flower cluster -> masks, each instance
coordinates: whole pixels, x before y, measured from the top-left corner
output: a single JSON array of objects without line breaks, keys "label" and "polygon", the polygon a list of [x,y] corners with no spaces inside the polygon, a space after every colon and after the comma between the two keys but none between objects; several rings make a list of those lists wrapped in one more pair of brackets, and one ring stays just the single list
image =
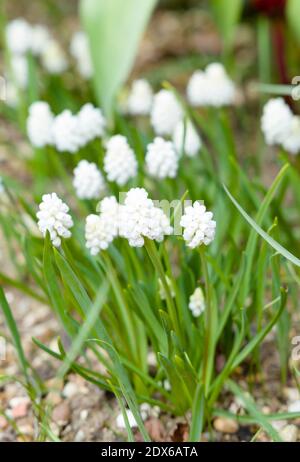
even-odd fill
[{"label": "flower cluster", "polygon": [[70,110],[66,110],[54,117],[47,103],[39,101],[32,104],[29,110],[29,116],[27,122],[27,130],[30,141],[35,146],[42,147],[48,144],[54,145],[59,152],[65,151],[74,153],[86,145],[95,138],[103,136],[106,124],[106,122],[101,110],[88,103],[84,105],[76,115],[72,114]]},{"label": "flower cluster", "polygon": [[29,139],[33,146],[41,148],[47,145],[51,145],[53,141],[52,132],[52,128],[54,117],[49,106],[46,102],[38,101],[29,106],[29,115],[27,121],[27,131]]},{"label": "flower cluster", "polygon": [[198,317],[204,312],[205,308],[205,301],[202,289],[199,287],[195,289],[194,293],[190,296],[189,301],[189,309],[191,310],[192,314],[194,317]]},{"label": "flower cluster", "polygon": [[92,215],[87,216],[86,221],[85,230],[86,246],[90,251],[91,255],[97,255],[102,250],[107,249],[109,245],[118,234],[119,205],[114,197],[112,196],[102,200],[100,206],[100,215],[90,214]]},{"label": "flower cluster", "polygon": [[21,88],[25,88],[27,84],[27,80],[25,77],[28,73],[26,54],[30,52],[35,56],[40,58],[43,65],[46,70],[51,73],[56,74],[63,72],[67,67],[67,61],[64,52],[59,44],[51,35],[48,29],[44,26],[39,24],[35,25],[31,25],[24,18],[17,18],[8,23],[5,32],[7,45],[10,51],[11,57],[11,65],[15,82]]},{"label": "flower cluster", "polygon": [[153,98],[153,92],[151,87],[147,80],[143,79],[138,79],[140,80],[136,80],[132,83],[132,87],[128,98],[127,105],[127,109],[128,113],[134,116],[144,115],[148,115],[151,110]]},{"label": "flower cluster", "polygon": [[153,102],[151,113],[151,123],[156,134],[159,135],[172,135],[176,126],[178,122],[182,119],[183,115],[181,107],[174,94],[170,91],[163,89],[158,92],[154,97]]},{"label": "flower cluster", "polygon": [[236,92],[234,84],[227,74],[225,69],[221,63],[212,63],[208,65],[204,71],[196,71],[191,77],[188,83],[187,90],[187,98],[191,105],[196,106],[210,106],[219,107],[233,104],[234,102]]},{"label": "flower cluster", "polygon": [[145,161],[147,170],[151,176],[161,179],[168,177],[171,178],[177,177],[176,176],[178,168],[178,163],[179,159],[172,142],[167,141],[160,137],[156,137],[152,143],[148,145],[147,150]]},{"label": "flower cluster", "polygon": [[119,230],[120,236],[128,239],[130,246],[137,247],[142,247],[144,244],[144,238],[161,242],[165,235],[170,235],[172,232],[172,228],[169,220],[162,210],[154,205],[153,201],[149,198],[146,190],[142,188],[133,188],[127,193],[123,206],[120,206],[119,219]]},{"label": "flower cluster", "polygon": [[120,186],[122,186],[130,180],[130,179],[135,177],[137,173],[137,161],[135,155],[133,151],[130,147],[125,136],[120,135],[116,135],[111,137],[106,144],[106,151],[104,159],[104,170],[106,173],[109,181],[116,182]]},{"label": "flower cluster", "polygon": [[78,118],[77,116],[72,114],[70,110],[65,110],[55,117],[52,127],[53,141],[55,146],[58,151],[62,152],[66,151],[72,153],[76,153],[80,148],[83,144],[79,129]]},{"label": "flower cluster", "polygon": [[95,163],[91,163],[86,160],[81,160],[78,164],[74,171],[73,185],[76,191],[77,197],[81,199],[95,199],[99,198],[101,194],[105,189],[105,184],[103,176]]},{"label": "flower cluster", "polygon": [[213,213],[206,210],[206,207],[197,201],[191,206],[186,207],[184,215],[181,217],[180,224],[184,229],[183,237],[186,242],[188,247],[195,248],[203,244],[206,245],[210,244],[213,240],[215,236],[216,223],[213,219]]},{"label": "flower cluster", "polygon": [[283,98],[280,97],[269,100],[264,106],[261,121],[261,126],[267,145],[282,145],[284,149],[293,154],[297,154],[300,150],[300,117],[293,114],[289,106],[285,102]]},{"label": "flower cluster", "polygon": [[88,41],[86,34],[82,31],[77,31],[73,36],[71,41],[70,48],[71,55],[73,56],[76,61],[77,69],[80,75],[85,79],[90,79],[93,74],[93,69],[89,46]]},{"label": "flower cluster", "polygon": [[61,238],[69,238],[71,235],[70,229],[73,225],[72,217],[69,214],[69,207],[58,197],[56,193],[42,195],[42,201],[39,206],[39,211],[37,212],[38,224],[39,229],[43,236],[45,236],[47,231],[49,232],[52,243],[55,247],[59,247],[61,244]]}]

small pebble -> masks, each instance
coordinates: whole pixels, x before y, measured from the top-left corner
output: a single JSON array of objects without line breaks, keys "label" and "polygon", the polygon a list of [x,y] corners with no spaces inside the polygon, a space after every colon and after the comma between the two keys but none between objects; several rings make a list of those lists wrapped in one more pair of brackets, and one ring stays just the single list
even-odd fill
[{"label": "small pebble", "polygon": [[288,408],[288,412],[300,412],[300,400],[294,402],[289,404]]},{"label": "small pebble", "polygon": [[84,421],[85,420],[87,419],[89,412],[87,409],[83,409],[82,411],[81,409],[80,415],[80,419]]},{"label": "small pebble", "polygon": [[12,398],[9,402],[9,406],[11,407],[11,414],[12,418],[16,419],[21,418],[26,416],[27,414],[30,402],[29,398],[25,397],[14,397],[16,398]]},{"label": "small pebble", "polygon": [[223,417],[219,417],[214,420],[214,427],[216,431],[223,433],[228,433],[232,434],[237,432],[239,428],[239,426],[235,420]]},{"label": "small pebble", "polygon": [[69,405],[68,403],[64,401],[58,405],[54,408],[52,414],[52,418],[60,427],[66,425],[70,419],[71,414]]},{"label": "small pebble", "polygon": [[70,398],[77,394],[78,392],[78,387],[75,383],[71,382],[68,382],[65,386],[62,393],[64,397],[69,398]]},{"label": "small pebble", "polygon": [[295,442],[297,441],[298,429],[295,425],[288,425],[284,427],[279,433],[281,437],[284,442]]},{"label": "small pebble", "polygon": [[76,442],[80,442],[84,441],[85,437],[85,433],[81,430],[79,430],[76,434],[74,440]]}]

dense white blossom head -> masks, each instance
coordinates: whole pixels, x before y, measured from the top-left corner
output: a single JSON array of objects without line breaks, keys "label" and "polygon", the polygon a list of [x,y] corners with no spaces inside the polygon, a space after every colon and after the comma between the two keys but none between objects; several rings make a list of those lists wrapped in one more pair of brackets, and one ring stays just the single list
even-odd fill
[{"label": "dense white blossom head", "polygon": [[288,133],[286,137],[283,141],[283,146],[285,150],[294,155],[299,153],[300,151],[300,116],[293,115]]},{"label": "dense white blossom head", "polygon": [[199,287],[195,289],[194,293],[190,296],[189,301],[189,309],[191,310],[192,314],[194,317],[198,317],[204,312],[205,308],[205,302],[204,295],[202,289]]},{"label": "dense white blossom head", "polygon": [[175,178],[177,173],[179,159],[173,143],[169,141],[167,141],[160,137],[156,137],[153,142],[148,145],[145,159],[146,163],[146,168],[150,175],[156,178],[163,179],[168,177],[171,178]]},{"label": "dense white blossom head", "polygon": [[184,121],[180,121],[176,126],[174,131],[173,138],[173,142],[176,150],[179,156],[182,152],[190,157],[194,157],[199,151],[202,145],[201,139],[199,135],[191,122],[184,123]]},{"label": "dense white blossom head", "polygon": [[182,118],[183,114],[182,109],[177,99],[173,92],[163,89],[158,92],[154,97],[153,102],[151,113],[151,123],[156,134],[161,135],[172,135],[173,132],[177,124]]},{"label": "dense white blossom head", "polygon": [[31,49],[32,41],[32,29],[29,23],[25,19],[21,18],[17,18],[9,22],[6,27],[6,42],[8,47],[12,54],[26,54]]},{"label": "dense white blossom head", "polygon": [[114,238],[118,236],[119,228],[119,205],[114,195],[103,199],[100,204],[100,215],[89,215],[86,220],[85,232],[86,246],[92,255],[97,255],[102,250],[107,249],[114,239]]},{"label": "dense white blossom head", "polygon": [[130,147],[125,136],[120,135],[116,135],[111,137],[106,144],[106,151],[104,159],[104,170],[106,173],[109,181],[116,182],[120,186],[122,186],[130,180],[130,179],[135,177],[137,173],[137,161],[135,155],[133,151]]},{"label": "dense white blossom head", "polygon": [[149,114],[152,106],[153,96],[153,92],[151,87],[148,81],[144,79],[138,79],[140,80],[135,80],[132,84],[131,90],[128,99],[127,103],[127,107],[128,113],[134,116],[145,115]]},{"label": "dense white blossom head", "polygon": [[17,88],[22,89],[22,90],[26,88],[28,84],[28,62],[26,56],[20,55],[13,55],[10,62],[13,81]]},{"label": "dense white blossom head", "polygon": [[104,133],[106,122],[101,110],[98,108],[94,107],[91,103],[87,103],[81,108],[77,116],[78,118],[78,124],[79,132],[81,136],[83,145],[88,143],[94,139],[98,137],[102,137]]},{"label": "dense white blossom head", "polygon": [[69,207],[58,197],[56,193],[42,195],[42,201],[39,206],[39,211],[37,212],[38,224],[39,229],[43,236],[45,236],[47,231],[49,231],[52,243],[55,247],[59,247],[61,244],[61,238],[67,238],[71,237],[70,229],[73,225],[73,220],[69,213]]},{"label": "dense white blossom head", "polygon": [[31,50],[33,54],[37,56],[41,55],[48,45],[51,40],[51,36],[47,27],[43,25],[37,24],[32,26],[31,37],[32,42],[31,46]]},{"label": "dense white blossom head", "polygon": [[74,170],[73,185],[76,191],[77,197],[81,199],[98,199],[101,195],[105,189],[105,184],[104,179],[102,174],[95,163],[88,162],[87,160],[81,160],[77,166]]},{"label": "dense white blossom head", "polygon": [[93,69],[89,46],[88,39],[86,35],[83,31],[78,31],[73,35],[70,46],[70,50],[71,54],[76,61],[78,71],[84,79],[90,79],[93,74]]},{"label": "dense white blossom head", "polygon": [[197,201],[191,206],[186,207],[185,212],[181,218],[180,225],[184,228],[183,237],[186,242],[188,247],[195,248],[203,244],[207,245],[212,242],[215,236],[216,223],[213,219],[213,212],[207,211],[205,206]]},{"label": "dense white blossom head", "polygon": [[119,235],[128,239],[130,245],[134,247],[142,247],[144,244],[144,238],[146,238],[160,242],[162,241],[165,235],[170,235],[172,232],[172,228],[170,225],[170,221],[161,209],[155,206],[152,200],[148,198],[148,194],[146,190],[142,188],[132,188],[126,195],[124,205],[120,206],[119,215]]},{"label": "dense white blossom head", "polygon": [[64,52],[59,44],[55,39],[51,39],[42,50],[41,59],[43,65],[46,70],[51,74],[61,74],[66,70],[68,65],[66,57]]},{"label": "dense white blossom head", "polygon": [[61,114],[57,115],[54,120],[52,129],[53,139],[56,149],[61,152],[66,151],[72,153],[77,152],[82,145],[82,138],[80,134],[78,123],[78,117],[72,114],[70,110],[64,110]]},{"label": "dense white blossom head", "polygon": [[227,74],[223,65],[219,63],[211,63],[206,68],[204,72],[200,71],[196,71],[191,77],[188,83],[187,90],[187,97],[189,102],[194,106],[210,106],[219,107],[233,104],[234,102],[236,92],[234,83]]},{"label": "dense white blossom head", "polygon": [[41,101],[37,101],[32,104],[29,108],[29,115],[27,121],[27,133],[30,141],[33,146],[40,148],[52,144],[53,140],[52,133],[52,129],[54,118],[48,103]]},{"label": "dense white blossom head", "polygon": [[261,126],[267,145],[274,145],[283,143],[287,138],[290,129],[293,116],[292,112],[289,107],[285,102],[283,98],[279,97],[270,99],[265,105],[263,109],[263,114],[261,120]]}]

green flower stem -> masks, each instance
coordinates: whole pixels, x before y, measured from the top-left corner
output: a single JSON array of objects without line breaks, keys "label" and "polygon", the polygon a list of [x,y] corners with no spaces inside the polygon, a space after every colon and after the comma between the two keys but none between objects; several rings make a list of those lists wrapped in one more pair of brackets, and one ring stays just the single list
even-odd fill
[{"label": "green flower stem", "polygon": [[175,305],[171,294],[169,285],[168,285],[164,269],[160,259],[159,253],[154,242],[148,239],[145,239],[145,247],[154,267],[156,270],[160,278],[166,294],[166,298],[169,315],[172,321],[173,326],[175,331],[177,335],[181,340],[182,334],[181,330],[179,326],[177,314]]},{"label": "green flower stem", "polygon": [[136,336],[135,330],[133,325],[133,321],[130,310],[125,297],[114,267],[112,263],[109,254],[104,251],[101,253],[102,259],[102,264],[104,262],[107,275],[109,279],[117,300],[124,326],[127,332],[127,337],[129,345],[130,350],[132,354],[132,357],[136,362],[137,358],[137,350],[135,342]]},{"label": "green flower stem", "polygon": [[203,358],[202,379],[204,386],[205,394],[206,396],[209,390],[210,380],[210,371],[209,362],[211,358],[211,353],[210,349],[211,341],[213,333],[213,324],[212,301],[212,295],[207,263],[205,255],[205,247],[201,246],[199,249],[201,264],[205,282],[205,287],[206,305],[205,310],[206,324],[205,335],[204,354]]}]

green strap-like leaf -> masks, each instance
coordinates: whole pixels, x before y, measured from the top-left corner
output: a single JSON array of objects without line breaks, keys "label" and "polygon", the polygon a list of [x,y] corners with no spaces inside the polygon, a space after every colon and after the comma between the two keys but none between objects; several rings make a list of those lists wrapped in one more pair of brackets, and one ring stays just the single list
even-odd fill
[{"label": "green strap-like leaf", "polygon": [[132,67],[139,43],[146,25],[149,19],[157,0],[81,0],[80,5],[80,10],[82,22],[89,39],[92,59],[94,67],[94,82],[98,100],[107,115],[112,115],[113,100],[119,88],[126,80]]}]

